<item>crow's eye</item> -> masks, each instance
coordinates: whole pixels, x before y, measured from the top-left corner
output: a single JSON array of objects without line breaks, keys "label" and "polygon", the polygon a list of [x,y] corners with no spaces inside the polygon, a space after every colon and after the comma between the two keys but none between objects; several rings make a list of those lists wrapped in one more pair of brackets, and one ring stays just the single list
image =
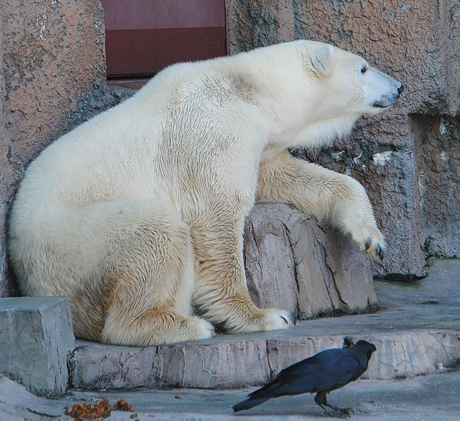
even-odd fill
[{"label": "crow's eye", "polygon": [[366,65],[361,68],[361,73],[364,74],[368,71],[368,66]]}]

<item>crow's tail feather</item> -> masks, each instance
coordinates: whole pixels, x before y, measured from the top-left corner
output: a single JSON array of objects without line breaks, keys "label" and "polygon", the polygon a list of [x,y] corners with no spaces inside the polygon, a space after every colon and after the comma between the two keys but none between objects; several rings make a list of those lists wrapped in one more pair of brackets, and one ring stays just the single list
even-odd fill
[{"label": "crow's tail feather", "polygon": [[234,406],[233,407],[234,412],[237,412],[243,410],[247,410],[254,407],[259,405],[270,399],[271,398],[264,398],[254,399],[248,398],[248,399]]}]

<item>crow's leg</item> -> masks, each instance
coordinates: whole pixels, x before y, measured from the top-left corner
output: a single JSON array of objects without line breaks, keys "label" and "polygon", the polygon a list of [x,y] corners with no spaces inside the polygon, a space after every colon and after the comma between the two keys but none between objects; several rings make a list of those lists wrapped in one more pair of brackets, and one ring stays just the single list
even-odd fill
[{"label": "crow's leg", "polygon": [[344,408],[344,409],[336,407],[332,405],[327,402],[327,392],[320,392],[314,397],[315,401],[319,406],[325,410],[327,414],[334,417],[338,417],[342,418],[349,417],[353,412],[352,408]]}]

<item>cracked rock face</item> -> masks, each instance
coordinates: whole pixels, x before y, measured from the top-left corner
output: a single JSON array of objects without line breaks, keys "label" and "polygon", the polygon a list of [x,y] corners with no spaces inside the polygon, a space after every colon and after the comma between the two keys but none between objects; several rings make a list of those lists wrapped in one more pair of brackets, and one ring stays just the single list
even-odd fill
[{"label": "cracked rock face", "polygon": [[[298,327],[302,330],[293,336],[281,335],[281,339],[270,337],[262,338],[255,335],[225,335],[208,340],[165,346],[143,348],[102,345],[88,342],[78,341],[75,351],[69,362],[71,387],[84,390],[129,389],[140,387],[160,388],[177,387],[222,389],[238,387],[259,386],[274,378],[283,368],[326,349],[342,347],[344,336],[323,336],[307,335],[310,323],[317,323],[313,321]],[[366,335],[365,339],[375,344],[378,351],[371,360],[368,369],[362,378],[375,379],[391,379],[424,374],[433,373],[455,362],[460,354],[460,349],[456,332],[445,330],[441,332],[432,331],[377,333]]]},{"label": "cracked rock face", "polygon": [[288,310],[301,320],[323,315],[360,312],[374,308],[378,304],[373,285],[370,259],[355,249],[350,239],[330,228],[324,229],[318,225],[317,221],[288,205],[276,203],[259,203],[254,207],[246,221],[244,238],[245,248],[244,252],[248,287],[252,299],[256,305],[262,308],[276,307]]}]

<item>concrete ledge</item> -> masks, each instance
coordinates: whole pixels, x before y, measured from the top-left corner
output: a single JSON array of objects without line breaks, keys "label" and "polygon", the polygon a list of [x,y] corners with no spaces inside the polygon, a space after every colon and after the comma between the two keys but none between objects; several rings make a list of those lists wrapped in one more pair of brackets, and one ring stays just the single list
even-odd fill
[{"label": "concrete ledge", "polygon": [[55,396],[65,393],[68,383],[68,357],[75,345],[75,341],[72,331],[72,324],[68,299],[64,297],[25,297],[21,298],[0,298],[0,372],[23,384],[34,393],[41,395]]},{"label": "concrete ledge", "polygon": [[141,348],[112,346],[74,340],[68,300],[62,297],[10,298],[0,300],[0,372],[22,383],[36,394],[55,396],[64,392],[67,387],[86,390],[180,387],[222,389],[262,385],[288,365],[328,348],[341,347],[346,335],[356,341],[363,338],[375,344],[378,349],[364,377],[370,379],[393,379],[433,373],[457,365],[460,360],[460,296],[458,292],[460,261],[440,261],[430,269],[430,276],[414,285],[404,285],[377,283],[377,292],[383,309],[376,313],[303,321],[288,330],[271,332],[233,335],[218,335],[208,340],[185,343],[176,345]]},{"label": "concrete ledge", "polygon": [[[344,335],[314,335],[314,321],[300,323],[288,334],[281,331],[279,340],[272,334],[257,337],[253,335],[230,335],[200,342],[193,342],[169,346],[141,348],[110,346],[77,341],[77,346],[70,363],[71,388],[92,390],[103,389],[129,389],[139,387],[233,388],[263,385],[282,369],[327,348],[342,347]],[[348,332],[354,340],[365,339],[375,344],[377,349],[364,378],[377,379],[391,379],[433,373],[455,363],[460,357],[460,332],[449,330],[425,330],[373,332],[366,335],[351,328]],[[366,315],[339,318],[362,324]],[[311,331],[313,326],[313,334],[307,335],[307,331]]]}]

